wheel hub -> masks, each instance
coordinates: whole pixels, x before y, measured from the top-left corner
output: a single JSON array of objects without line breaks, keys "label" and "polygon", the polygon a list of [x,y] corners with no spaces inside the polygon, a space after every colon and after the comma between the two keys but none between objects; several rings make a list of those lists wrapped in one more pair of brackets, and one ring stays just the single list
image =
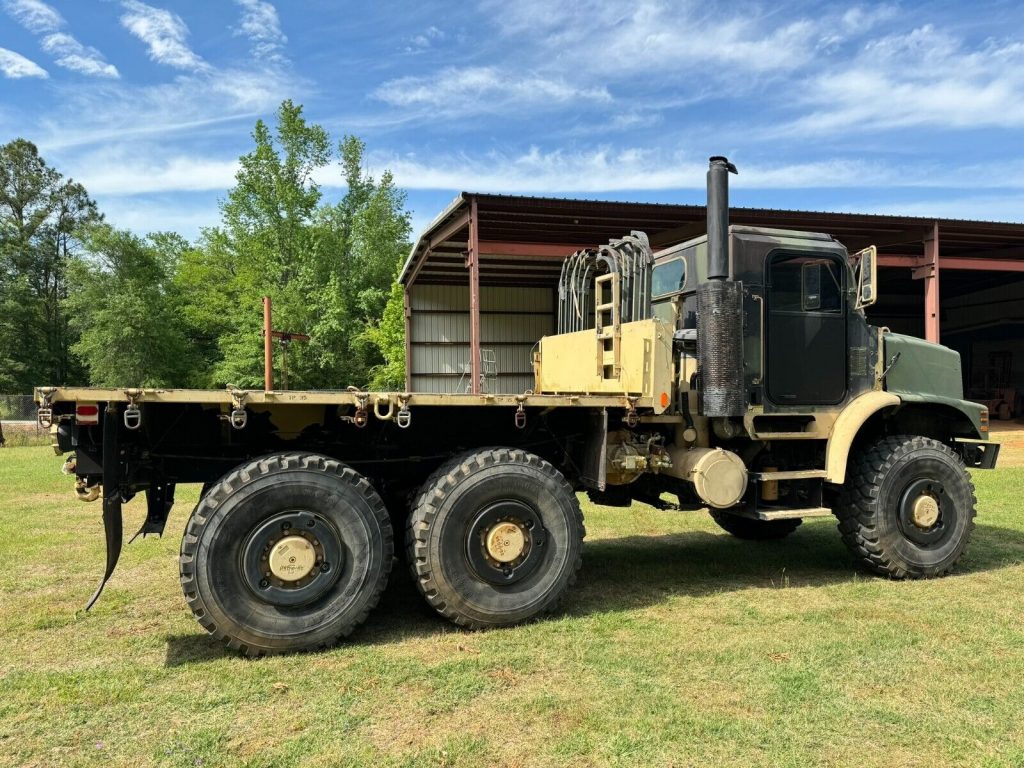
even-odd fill
[{"label": "wheel hub", "polygon": [[932,528],[938,521],[940,514],[940,510],[939,505],[935,498],[927,494],[922,494],[912,503],[911,514],[911,521],[919,528],[926,530]]},{"label": "wheel hub", "polygon": [[471,522],[466,533],[466,557],[473,571],[485,582],[501,586],[514,584],[534,572],[543,558],[547,541],[547,533],[536,510],[530,505],[517,500],[510,499],[495,502],[482,509]]},{"label": "wheel hub", "polygon": [[486,548],[489,556],[499,563],[509,563],[515,561],[522,555],[526,545],[526,534],[520,526],[513,522],[503,522],[494,526],[486,535]]},{"label": "wheel hub", "polygon": [[942,482],[932,478],[924,477],[913,480],[906,485],[900,497],[897,510],[897,523],[902,535],[919,546],[932,547],[940,546],[956,527],[958,512],[955,504],[947,492]]},{"label": "wheel hub", "polygon": [[312,543],[300,535],[290,535],[284,537],[274,545],[268,558],[268,564],[272,575],[283,581],[295,582],[303,579],[308,576],[316,564],[317,554]]},{"label": "wheel hub", "polygon": [[263,601],[274,605],[289,606],[301,605],[311,602],[327,591],[338,578],[344,565],[345,558],[340,535],[335,527],[320,515],[304,510],[290,510],[275,514],[262,522],[247,536],[241,547],[239,565],[243,577],[250,590]]}]

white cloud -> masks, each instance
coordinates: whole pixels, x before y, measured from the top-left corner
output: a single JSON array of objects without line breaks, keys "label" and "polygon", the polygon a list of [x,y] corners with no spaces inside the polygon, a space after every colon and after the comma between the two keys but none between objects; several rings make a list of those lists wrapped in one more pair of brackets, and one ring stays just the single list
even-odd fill
[{"label": "white cloud", "polygon": [[4,6],[8,13],[27,29],[35,33],[43,33],[57,30],[63,25],[64,21],[60,14],[53,8],[40,0],[4,0]]},{"label": "white cloud", "polygon": [[115,66],[106,62],[102,54],[95,48],[84,46],[71,35],[60,32],[56,32],[46,35],[42,40],[42,48],[48,53],[54,55],[57,65],[88,75],[112,78],[119,78],[119,73]]},{"label": "white cloud", "polygon": [[194,71],[203,71],[209,69],[209,65],[186,44],[189,31],[183,20],[177,15],[165,9],[157,8],[135,0],[122,0],[122,6],[126,11],[121,17],[121,23],[129,32],[147,45],[150,58],[159,63],[179,69]]},{"label": "white cloud", "polygon": [[375,98],[398,107],[427,108],[431,110],[461,114],[492,111],[515,105],[531,104],[537,106],[561,104],[580,99],[604,102],[611,102],[611,95],[603,88],[578,88],[560,80],[531,75],[521,76],[492,67],[449,67],[430,77],[407,76],[384,83],[374,93]]},{"label": "white cloud", "polygon": [[34,62],[18,53],[4,48],[0,48],[0,70],[8,79],[18,79],[28,77],[48,78],[48,72]]},{"label": "white cloud", "polygon": [[[535,147],[523,153],[511,155],[493,152],[476,155],[439,156],[425,162],[413,155],[375,154],[370,161],[376,175],[386,168],[391,169],[399,186],[411,189],[454,189],[529,194],[596,193],[683,189],[704,190],[707,159],[682,152],[670,152],[639,148],[601,148],[577,152],[556,151],[544,152]],[[829,158],[804,162],[766,162],[753,159],[746,161],[742,152],[729,154],[739,164],[740,173],[730,181],[735,189],[962,189],[991,190],[994,180],[977,165],[939,165],[917,162],[901,164],[843,158]],[[1004,163],[997,184],[1006,190],[1024,190],[1024,161]]]},{"label": "white cloud", "polygon": [[258,59],[284,61],[282,50],[287,40],[280,27],[280,21],[276,8],[270,3],[263,0],[236,0],[237,4],[242,7],[243,11],[236,33],[247,37],[253,44],[252,52]]},{"label": "white cloud", "polygon": [[158,148],[141,144],[133,146],[95,152],[66,164],[67,170],[93,194],[127,196],[157,193],[211,191],[223,191],[233,186],[238,166],[237,159],[226,160],[213,157],[197,157],[185,154],[153,159]]},{"label": "white cloud", "polygon": [[65,24],[63,17],[53,8],[40,0],[4,0],[4,5],[9,14],[27,29],[37,34],[44,34],[40,44],[43,50],[54,57],[59,66],[87,75],[111,78],[120,77],[116,67],[106,62],[104,56],[97,49],[83,45],[70,34],[59,31]]},{"label": "white cloud", "polygon": [[749,7],[735,10],[691,1],[647,0],[587,0],[558,4],[543,0],[484,0],[484,9],[493,13],[502,33],[520,46],[538,51],[543,59],[576,72],[585,64],[585,70],[618,77],[639,72],[672,74],[673,81],[697,68],[708,77],[724,66],[732,70],[756,73],[792,70],[809,61],[814,52],[814,42],[823,25],[809,18],[780,22],[778,14]]},{"label": "white cloud", "polygon": [[432,47],[436,44],[444,40],[446,36],[442,30],[435,26],[431,25],[422,32],[409,39],[408,44],[404,50],[408,53],[416,53],[424,51]]},{"label": "white cloud", "polygon": [[811,77],[800,91],[807,114],[782,130],[786,132],[827,133],[837,134],[919,126],[959,129],[977,127],[1024,127],[1024,43],[991,41],[976,49],[967,49],[961,40],[928,24],[905,34],[888,35],[866,45],[853,61],[826,68],[824,72]]},{"label": "white cloud", "polygon": [[[668,153],[639,148],[614,149],[607,147],[584,152],[542,151],[535,147],[519,155],[487,154],[475,157],[465,155],[438,158],[426,163],[413,156],[374,156],[372,164],[377,174],[384,168],[391,169],[399,186],[414,189],[463,189],[509,193],[593,193],[640,190],[701,189],[705,188],[706,160],[678,153]],[[782,189],[825,187],[861,187],[894,182],[899,176],[888,167],[841,159],[805,163],[766,165],[751,164],[741,167],[741,175],[732,182],[735,187]]]}]

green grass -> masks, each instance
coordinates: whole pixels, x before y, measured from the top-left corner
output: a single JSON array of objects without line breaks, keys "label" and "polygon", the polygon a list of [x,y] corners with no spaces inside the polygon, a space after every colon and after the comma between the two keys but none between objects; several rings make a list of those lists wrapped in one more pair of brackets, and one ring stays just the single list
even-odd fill
[{"label": "green grass", "polygon": [[[131,544],[98,606],[86,615],[81,609],[94,587],[104,560],[99,505],[78,503],[50,448],[0,449],[0,766],[495,766],[922,766],[1024,765],[1024,526],[1020,499],[1024,468],[976,474],[980,512],[974,541],[955,576],[928,582],[890,582],[857,570],[829,520],[808,521],[787,541],[763,544],[740,542],[718,531],[705,514],[659,512],[641,504],[628,511],[586,507],[588,538],[580,584],[569,594],[564,612],[548,620],[504,630],[468,634],[439,619],[425,606],[403,572],[397,572],[380,607],[350,641],[323,653],[247,661],[223,650],[194,623],[179,592],[176,561],[180,532],[197,494],[183,487],[164,538]],[[133,532],[145,514],[140,500],[126,506],[126,528]]]}]

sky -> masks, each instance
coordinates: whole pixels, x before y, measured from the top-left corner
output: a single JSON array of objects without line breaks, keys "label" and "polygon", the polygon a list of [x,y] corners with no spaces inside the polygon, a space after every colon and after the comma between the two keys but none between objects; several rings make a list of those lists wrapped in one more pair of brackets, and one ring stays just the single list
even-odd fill
[{"label": "sky", "polygon": [[[287,98],[304,105],[306,117],[325,126],[335,138],[354,133],[366,142],[368,171],[391,170],[408,195],[415,232],[423,229],[460,190],[634,201],[702,203],[707,156],[726,155],[740,167],[730,192],[733,205],[1015,221],[1024,219],[1024,4],[1014,1],[929,3],[691,2],[684,0],[504,0],[332,2],[325,0],[0,0],[0,144],[20,136],[35,142],[51,165],[84,184],[113,224],[140,232],[174,230],[192,238],[219,221],[218,202],[232,185],[238,157],[252,148],[251,128]],[[344,194],[339,170],[331,167],[317,177],[328,200]]]}]

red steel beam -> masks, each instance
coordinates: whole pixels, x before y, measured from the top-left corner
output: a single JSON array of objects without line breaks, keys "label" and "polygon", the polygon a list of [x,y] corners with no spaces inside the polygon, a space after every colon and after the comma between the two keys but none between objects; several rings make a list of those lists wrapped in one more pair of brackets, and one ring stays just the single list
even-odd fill
[{"label": "red steel beam", "polygon": [[522,256],[535,257],[566,258],[575,251],[589,246],[574,244],[563,244],[485,241],[479,242],[481,256],[491,255],[502,256]]},{"label": "red steel beam", "polygon": [[469,270],[470,318],[470,357],[471,393],[480,395],[480,279],[479,258],[480,254],[479,223],[477,205],[477,201],[474,196],[471,201],[469,220],[469,237],[467,259],[467,266]]},{"label": "red steel beam", "polygon": [[[999,259],[995,258],[940,257],[939,262],[942,269],[984,271],[1024,272],[1024,260]],[[906,255],[879,254],[878,263],[880,267],[902,267],[914,269],[928,265],[923,257]]]},{"label": "red steel beam", "polygon": [[933,226],[931,233],[924,239],[924,269],[929,271],[922,275],[924,279],[925,301],[925,339],[938,344],[940,340],[940,298],[939,294],[940,260],[939,254],[940,248],[939,229],[937,221]]}]

